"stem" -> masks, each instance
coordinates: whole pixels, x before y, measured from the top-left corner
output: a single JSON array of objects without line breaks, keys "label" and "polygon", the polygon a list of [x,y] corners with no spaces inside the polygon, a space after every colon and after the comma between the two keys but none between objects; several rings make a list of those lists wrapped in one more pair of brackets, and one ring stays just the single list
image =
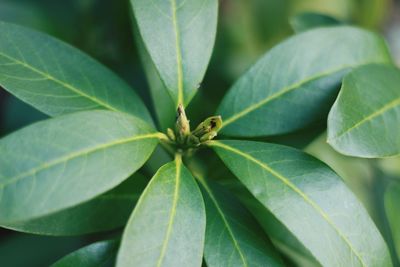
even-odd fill
[{"label": "stem", "polygon": [[175,154],[175,161],[180,164],[182,163],[182,157],[181,153],[177,152]]}]

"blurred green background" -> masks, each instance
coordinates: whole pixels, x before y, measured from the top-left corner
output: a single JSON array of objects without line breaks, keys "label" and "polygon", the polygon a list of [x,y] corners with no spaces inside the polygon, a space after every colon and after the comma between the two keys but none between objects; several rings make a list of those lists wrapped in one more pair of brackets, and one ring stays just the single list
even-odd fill
[{"label": "blurred green background", "polygon": [[[330,16],[335,21],[362,26],[385,35],[391,48],[396,62],[400,63],[400,1],[388,0],[221,0],[219,21],[216,45],[208,72],[198,94],[188,108],[189,115],[194,125],[205,117],[213,114],[222,97],[236,79],[263,54],[276,44],[294,33],[292,26],[298,29],[317,23],[327,23],[319,20],[310,22],[304,20],[304,14],[321,13]],[[129,0],[112,1],[106,0],[0,0],[0,20],[11,22],[46,32],[75,46],[89,54],[116,72],[136,89],[148,106],[152,108],[152,104],[143,70],[137,53],[131,27]],[[400,232],[391,230],[387,217],[400,223],[400,202],[395,206],[396,199],[400,201],[400,159],[367,160],[344,157],[329,148],[321,130],[326,125],[322,121],[317,128],[307,129],[298,134],[272,138],[271,140],[297,146],[320,158],[334,168],[363,202],[386,239],[394,255],[396,248],[400,251]],[[21,234],[0,228],[0,267],[24,267],[47,266],[65,254],[90,242],[101,238],[105,235],[58,238]],[[45,115],[33,109],[0,89],[0,137],[33,122],[44,119]],[[305,138],[311,135],[316,139]]]}]

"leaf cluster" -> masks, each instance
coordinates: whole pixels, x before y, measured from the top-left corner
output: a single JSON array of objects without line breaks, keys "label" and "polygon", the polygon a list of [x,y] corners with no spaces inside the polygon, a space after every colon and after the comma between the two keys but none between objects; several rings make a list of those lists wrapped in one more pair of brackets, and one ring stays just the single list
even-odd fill
[{"label": "leaf cluster", "polygon": [[[336,21],[322,17],[312,17],[329,26],[309,29],[307,24],[297,23],[300,32],[270,50],[236,81],[220,103],[215,116],[209,117],[192,131],[184,109],[198,92],[212,53],[217,28],[218,0],[159,1],[131,0],[133,28],[151,89],[156,114],[153,118],[142,100],[128,84],[101,64],[71,46],[42,33],[0,21],[0,85],[9,92],[52,118],[33,124],[0,139],[0,226],[13,230],[44,235],[80,235],[111,230],[124,227],[121,239],[97,242],[63,258],[53,266],[174,266],[286,266],[287,259],[301,266],[392,266],[392,260],[386,242],[366,210],[337,174],[321,161],[296,148],[262,141],[266,137],[294,133],[322,120],[327,121],[328,143],[341,154],[364,158],[382,158],[400,155],[400,71],[394,65],[383,38],[374,33],[352,26],[337,25]],[[139,171],[147,164],[159,144],[171,154],[171,161],[160,167],[149,182]],[[212,150],[230,173],[225,177],[212,177],[213,166],[196,157],[197,149]],[[398,193],[387,196],[387,205],[391,210]],[[399,217],[391,213],[390,222],[397,222]],[[217,183],[218,179],[229,181]]]}]

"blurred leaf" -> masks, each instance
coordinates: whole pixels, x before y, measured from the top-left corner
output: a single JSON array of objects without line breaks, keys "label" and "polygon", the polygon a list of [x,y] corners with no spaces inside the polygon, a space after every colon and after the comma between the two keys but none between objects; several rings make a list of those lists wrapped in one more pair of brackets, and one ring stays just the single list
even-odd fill
[{"label": "blurred leaf", "polygon": [[303,12],[323,13],[332,16],[341,20],[349,21],[351,19],[353,10],[356,8],[355,3],[356,0],[302,0],[300,1],[292,1],[291,6],[292,14],[297,14]]},{"label": "blurred leaf", "polygon": [[365,27],[373,29],[379,29],[386,21],[393,4],[394,1],[390,0],[353,0],[355,3],[354,7],[352,11],[353,20],[357,23]]},{"label": "blurred leaf", "polygon": [[0,84],[8,91],[48,115],[55,116],[77,111],[93,109],[107,109],[129,113],[145,120],[151,121],[150,115],[141,100],[127,84],[110,71],[89,57],[78,50],[46,35],[29,29],[11,24],[0,22],[0,34],[5,37],[0,44]]},{"label": "blurred leaf", "polygon": [[299,33],[305,31],[315,28],[321,27],[336,26],[337,26],[343,23],[342,22],[335,18],[325,14],[315,13],[306,12],[295,15],[290,21],[291,25],[295,31],[295,32]]},{"label": "blurred leaf", "polygon": [[286,133],[303,128],[324,117],[328,112],[330,104],[334,102],[338,86],[344,74],[354,67],[373,62],[391,62],[384,40],[374,34],[352,27],[333,27],[321,29],[315,29],[296,35],[273,49],[263,57],[246,73],[237,81],[224,98],[217,112],[225,120],[221,133],[228,136],[251,137],[256,137]]},{"label": "blurred leaf", "polygon": [[387,17],[387,12],[389,8],[391,0],[302,0],[300,1],[292,1],[291,5],[292,9],[292,14],[296,14],[302,12],[308,12],[323,13],[334,17],[344,21],[351,21],[358,25],[373,29],[378,29]]},{"label": "blurred leaf", "polygon": [[36,4],[27,2],[22,3],[18,1],[10,0],[0,0],[0,20],[23,25],[45,31],[49,31],[50,26],[45,16],[44,12],[39,8],[38,8]]},{"label": "blurred leaf", "polygon": [[117,266],[167,266],[174,267],[201,266],[203,251],[206,220],[204,206],[200,191],[190,172],[183,166],[181,161],[179,157],[173,162],[169,163],[160,168],[149,184],[140,198],[137,205],[128,222],[124,232],[117,260]]},{"label": "blurred leaf", "polygon": [[[48,266],[67,253],[69,253],[85,244],[82,238],[62,238],[46,237],[22,234],[14,234],[0,241],[0,260],[1,266],[8,267],[39,267]],[[21,251],[23,252],[23,256],[21,256]]]},{"label": "blurred leaf", "polygon": [[203,78],[212,53],[216,32],[218,9],[218,0],[207,0],[201,1],[195,0],[179,1],[175,0],[169,1],[160,0],[155,2],[150,2],[147,0],[131,0],[134,13],[140,35],[143,40],[147,50],[165,85],[176,106],[180,103],[187,105],[195,94]]},{"label": "blurred leaf", "polygon": [[64,257],[52,265],[52,267],[89,267],[100,267],[98,266],[106,267],[106,266],[110,267],[114,266],[114,263],[118,248],[118,242],[114,240],[107,241],[103,241],[94,243],[80,249]]},{"label": "blurred leaf", "polygon": [[397,252],[397,256],[400,261],[400,204],[400,184],[394,181],[388,188],[385,194],[385,205],[386,213],[388,218],[392,233],[393,238]]},{"label": "blurred leaf", "polygon": [[133,176],[112,190],[87,202],[74,207],[70,208],[36,219],[16,223],[7,227],[9,228],[18,231],[43,235],[66,236],[79,235],[110,230],[121,227],[126,223],[131,212],[137,200],[147,184],[148,179],[139,174],[134,174]]},{"label": "blurred leaf", "polygon": [[355,70],[345,77],[343,83],[341,91],[329,115],[328,122],[328,142],[331,146],[342,154],[360,157],[373,158],[394,156],[400,154],[400,70],[393,67],[380,65],[368,65]]},{"label": "blurred leaf", "polygon": [[396,178],[400,178],[400,157],[391,157],[393,158],[389,158],[379,159],[379,163],[378,161],[379,166],[383,172],[387,174]]},{"label": "blurred leaf", "polygon": [[275,250],[247,210],[242,206],[238,200],[233,197],[221,187],[204,179],[200,179],[201,187],[205,202],[207,217],[207,223],[205,241],[204,257],[209,267],[232,266],[283,266],[282,261]]},{"label": "blurred leaf", "polygon": [[8,133],[19,129],[32,123],[48,118],[48,116],[44,114],[16,98],[12,96],[6,98],[5,102],[2,106],[0,110],[3,115],[1,129]]},{"label": "blurred leaf", "polygon": [[8,226],[17,223],[50,215],[83,203],[115,187],[127,178],[145,163],[156,146],[158,137],[143,121],[126,114],[109,111],[88,111],[61,116],[34,124],[12,134],[0,140],[0,187],[1,191],[0,208],[0,223]]},{"label": "blurred leaf", "polygon": [[324,266],[392,266],[389,252],[383,238],[363,207],[356,198],[333,171],[321,162],[296,149],[272,144],[247,141],[212,141],[210,144],[230,169],[249,190],[255,198],[261,202],[315,257]]}]

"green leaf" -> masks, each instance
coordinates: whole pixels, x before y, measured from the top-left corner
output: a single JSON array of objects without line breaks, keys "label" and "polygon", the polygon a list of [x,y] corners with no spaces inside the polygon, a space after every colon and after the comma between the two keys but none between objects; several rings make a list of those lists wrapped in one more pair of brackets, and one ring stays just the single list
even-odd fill
[{"label": "green leaf", "polygon": [[325,117],[336,96],[338,87],[344,74],[352,68],[369,63],[383,63],[391,61],[384,40],[373,33],[351,27],[332,27],[312,30],[296,35],[274,48],[263,57],[245,74],[240,78],[227,94],[223,100],[217,112],[224,119],[224,126],[220,133],[230,136],[251,137],[272,135],[290,132],[304,127],[317,120]]},{"label": "green leaf", "polygon": [[102,241],[91,244],[69,254],[58,261],[51,266],[54,267],[73,267],[71,266],[87,267],[110,266],[110,267],[114,265],[115,257],[117,253],[118,247],[118,242],[114,240],[110,240],[106,241]]},{"label": "green leaf", "polygon": [[150,94],[152,99],[160,128],[164,132],[175,123],[176,111],[175,104],[173,100],[169,95],[168,91],[160,77],[158,72],[147,51],[138,30],[136,21],[134,19],[132,23],[134,30],[134,34],[138,51],[141,59],[142,64],[148,83],[150,90]]},{"label": "green leaf", "polygon": [[384,157],[400,155],[400,70],[394,67],[379,65],[368,65],[355,70],[345,77],[340,94],[332,108],[328,118],[328,142],[339,152],[346,155],[370,158]]},{"label": "green leaf", "polygon": [[121,227],[126,223],[133,208],[141,193],[144,189],[147,183],[147,178],[137,173],[130,178],[115,188],[104,194],[99,196],[94,199],[74,207],[63,210],[43,217],[8,225],[1,226],[18,231],[43,235],[64,236],[79,235],[110,230]]},{"label": "green leaf", "polygon": [[236,175],[256,199],[274,215],[315,257],[324,266],[392,266],[390,256],[384,240],[365,209],[337,175],[328,167],[314,158],[302,152],[295,149],[279,145],[247,141],[212,141],[210,144],[232,172]]},{"label": "green leaf", "polygon": [[169,163],[160,168],[143,193],[125,229],[117,261],[117,267],[132,266],[167,266],[174,267],[201,266],[202,260],[206,219],[203,202],[200,191],[190,172],[183,166],[179,156],[175,162]]},{"label": "green leaf", "polygon": [[393,240],[395,244],[398,259],[400,260],[400,205],[399,207],[400,199],[400,184],[393,182],[389,186],[385,194],[385,207],[386,213],[391,229]]},{"label": "green leaf", "polygon": [[147,121],[151,121],[148,111],[136,93],[120,78],[103,66],[78,50],[62,42],[44,34],[16,25],[0,22],[0,34],[2,38],[0,44],[0,85],[12,94],[50,116],[55,116],[85,110],[104,109],[132,114]]},{"label": "green leaf", "polygon": [[337,19],[328,15],[320,13],[305,12],[295,15],[292,19],[291,17],[290,23],[295,32],[299,33],[305,31],[320,27],[337,26],[343,23]]},{"label": "green leaf", "polygon": [[241,205],[239,201],[221,187],[208,181],[201,179],[202,190],[205,202],[207,217],[207,223],[205,240],[204,257],[208,267],[233,266],[283,266],[283,263],[275,250],[250,213]]},{"label": "green leaf", "polygon": [[176,106],[179,103],[188,104],[196,92],[203,78],[210,59],[215,39],[218,10],[218,0],[159,0],[155,1],[141,0],[131,0],[131,2],[141,38],[144,42],[145,46],[165,85]]},{"label": "green leaf", "polygon": [[241,196],[241,200],[257,220],[269,237],[275,246],[279,250],[293,261],[299,266],[315,267],[319,267],[321,266],[315,258],[293,234],[269,211],[256,199],[252,196],[246,196],[246,200]]},{"label": "green leaf", "polygon": [[10,135],[0,140],[0,224],[13,224],[49,215],[87,201],[115,187],[127,178],[145,163],[156,146],[159,134],[154,132],[141,120],[126,114],[109,111],[87,111],[63,116],[34,124]]}]

